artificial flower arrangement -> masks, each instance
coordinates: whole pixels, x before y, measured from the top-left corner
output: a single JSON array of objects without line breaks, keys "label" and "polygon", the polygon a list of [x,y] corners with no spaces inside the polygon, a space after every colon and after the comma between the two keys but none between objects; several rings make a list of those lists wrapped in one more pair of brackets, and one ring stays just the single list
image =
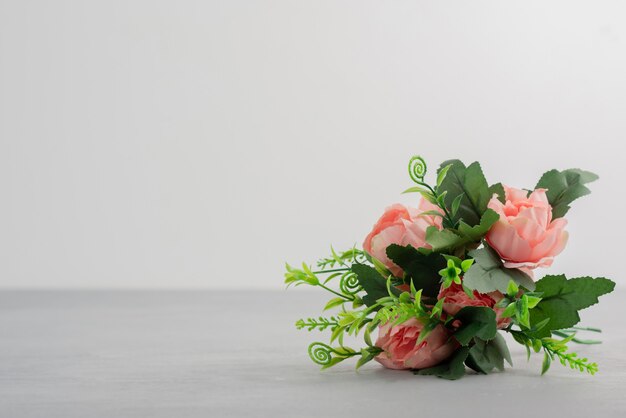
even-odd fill
[{"label": "artificial flower arrangement", "polygon": [[[466,367],[482,374],[504,369],[504,363],[513,364],[502,333],[509,333],[515,341],[525,346],[530,357],[531,351],[544,353],[542,374],[549,370],[552,360],[593,375],[598,369],[597,364],[570,351],[567,343],[594,343],[598,341],[578,339],[577,331],[598,329],[578,327],[579,311],[597,303],[598,297],[613,291],[615,283],[605,278],[580,277],[568,279],[563,275],[548,275],[535,282],[534,269],[550,266],[568,242],[566,214],[574,200],[590,193],[585,184],[597,180],[596,174],[578,169],[550,170],[543,175],[533,190],[518,189],[497,183],[489,186],[478,162],[467,165],[457,159],[445,162],[438,168],[435,186],[425,182],[427,167],[423,158],[415,156],[409,162],[409,175],[417,185],[405,191],[419,193],[421,198],[416,208],[395,204],[388,208],[364,240],[363,250],[354,248],[331,255],[318,261],[316,270],[303,263],[301,269],[286,265],[285,284],[298,286],[303,284],[320,287],[333,294],[323,310],[340,309],[337,314],[327,317],[301,319],[296,322],[297,329],[330,331],[330,345],[316,342],[309,346],[309,357],[325,369],[352,357],[358,358],[357,368],[374,359],[387,368],[411,370],[416,374],[458,379],[466,373]],[[344,345],[344,336],[354,336],[363,335],[365,347],[357,350]],[[371,335],[376,329],[379,335],[374,343]]]}]

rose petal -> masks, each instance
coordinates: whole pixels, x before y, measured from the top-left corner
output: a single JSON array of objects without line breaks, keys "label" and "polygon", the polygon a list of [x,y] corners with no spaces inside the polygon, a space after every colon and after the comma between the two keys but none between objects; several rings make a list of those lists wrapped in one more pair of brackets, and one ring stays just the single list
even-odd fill
[{"label": "rose petal", "polygon": [[540,234],[544,233],[548,228],[550,224],[551,214],[551,210],[548,206],[547,208],[541,207],[529,207],[522,209],[519,213],[519,217],[533,220],[534,222],[542,228]]},{"label": "rose petal", "polygon": [[519,216],[511,221],[510,223],[516,230],[519,236],[528,242],[529,246],[532,247],[536,246],[540,241],[545,233],[545,229],[540,226],[535,220],[525,217]]},{"label": "rose petal", "polygon": [[489,232],[487,236],[487,240],[490,244],[499,254],[504,259],[514,261],[524,261],[529,259],[532,250],[529,244],[519,236],[515,227],[499,220]]}]

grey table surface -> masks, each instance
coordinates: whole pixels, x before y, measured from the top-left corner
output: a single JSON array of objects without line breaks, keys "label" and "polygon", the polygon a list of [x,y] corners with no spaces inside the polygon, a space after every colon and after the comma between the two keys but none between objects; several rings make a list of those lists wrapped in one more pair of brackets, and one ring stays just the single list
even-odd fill
[{"label": "grey table surface", "polygon": [[527,362],[524,348],[510,342],[515,368],[487,376],[471,375],[454,382],[385,369],[373,361],[356,373],[350,361],[323,372],[307,358],[307,344],[326,336],[294,329],[293,323],[299,317],[319,314],[326,295],[296,289],[287,291],[216,292],[211,291],[0,291],[0,417],[312,417],[449,416],[459,413],[466,417],[500,414],[507,417],[548,416],[626,416],[626,358],[623,319],[626,313],[623,292],[604,297],[603,303],[584,312],[583,324],[603,327],[603,345],[577,347],[579,353],[598,361],[601,371],[593,378],[554,364],[549,374],[540,377],[540,355]]}]

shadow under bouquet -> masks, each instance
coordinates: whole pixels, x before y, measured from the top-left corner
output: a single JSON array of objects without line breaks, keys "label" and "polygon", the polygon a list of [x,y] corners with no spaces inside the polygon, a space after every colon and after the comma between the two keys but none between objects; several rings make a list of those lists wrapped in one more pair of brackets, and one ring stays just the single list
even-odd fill
[{"label": "shadow under bouquet", "polygon": [[[540,267],[549,267],[568,241],[566,214],[574,200],[590,193],[586,184],[598,179],[595,174],[577,169],[547,171],[532,190],[518,189],[497,183],[489,186],[478,162],[467,165],[458,160],[446,161],[439,167],[434,186],[425,181],[427,167],[423,158],[416,156],[409,161],[409,175],[416,185],[405,191],[421,195],[417,208],[396,204],[387,208],[363,243],[363,249],[353,248],[319,260],[315,269],[303,263],[301,268],[286,266],[285,281],[287,285],[307,285],[319,287],[333,294],[323,310],[338,310],[333,316],[301,319],[296,322],[297,329],[330,331],[329,344],[315,342],[309,346],[309,357],[325,369],[354,356],[357,368],[373,359],[390,369],[412,370],[416,374],[458,379],[464,375],[467,367],[482,374],[504,369],[504,362],[511,364],[511,357],[502,333],[508,333],[530,353],[543,351],[542,375],[555,360],[566,366],[593,374],[598,370],[597,364],[570,351],[567,343],[595,343],[577,338],[578,331],[599,331],[593,328],[578,327],[579,311],[597,303],[600,296],[611,292],[616,284],[607,278],[580,277],[568,279],[563,275],[548,275],[535,281],[534,270]],[[345,335],[363,337],[365,347],[357,350],[344,345]]]}]

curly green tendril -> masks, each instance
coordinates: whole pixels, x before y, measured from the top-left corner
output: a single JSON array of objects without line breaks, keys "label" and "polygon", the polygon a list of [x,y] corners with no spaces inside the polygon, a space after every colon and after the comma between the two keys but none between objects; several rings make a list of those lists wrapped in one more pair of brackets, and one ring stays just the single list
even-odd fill
[{"label": "curly green tendril", "polygon": [[343,274],[342,275],[340,280],[339,287],[342,293],[349,295],[354,295],[363,289],[362,288],[359,283],[357,276],[354,272],[348,271]]},{"label": "curly green tendril", "polygon": [[408,168],[409,174],[411,178],[415,183],[422,184],[427,171],[427,166],[425,160],[420,156],[413,156],[409,162]]},{"label": "curly green tendril", "polygon": [[308,351],[309,355],[313,362],[324,367],[330,366],[347,358],[359,355],[360,353],[352,349],[343,346],[335,348],[329,346],[323,343],[315,342],[309,346]]},{"label": "curly green tendril", "polygon": [[316,342],[311,344],[308,348],[308,353],[313,362],[320,365],[324,366],[329,365],[332,360],[332,354],[337,352],[331,347],[325,344],[318,342]]}]

